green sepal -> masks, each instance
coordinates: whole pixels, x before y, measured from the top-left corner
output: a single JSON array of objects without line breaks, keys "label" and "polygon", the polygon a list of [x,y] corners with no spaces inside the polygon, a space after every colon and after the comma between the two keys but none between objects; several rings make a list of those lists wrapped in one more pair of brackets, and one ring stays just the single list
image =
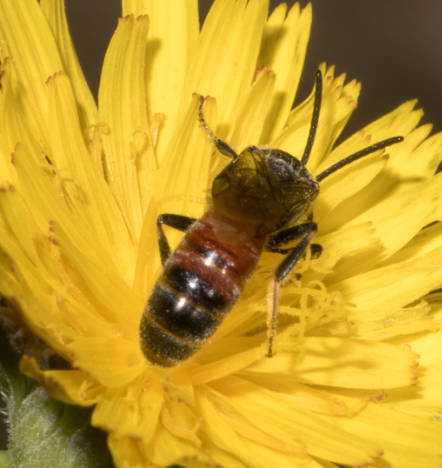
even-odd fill
[{"label": "green sepal", "polygon": [[7,451],[0,451],[0,468],[40,468],[44,467],[57,468],[92,468],[101,467],[105,468],[113,466],[110,454],[107,447],[104,433],[90,426],[90,409],[62,404],[51,397],[44,388],[20,373],[18,369],[19,357],[8,344],[8,339],[2,331],[0,337],[0,405],[6,421],[7,433]]},{"label": "green sepal", "polygon": [[10,458],[8,452],[4,450],[0,450],[0,468],[12,468],[12,466],[10,462]]}]

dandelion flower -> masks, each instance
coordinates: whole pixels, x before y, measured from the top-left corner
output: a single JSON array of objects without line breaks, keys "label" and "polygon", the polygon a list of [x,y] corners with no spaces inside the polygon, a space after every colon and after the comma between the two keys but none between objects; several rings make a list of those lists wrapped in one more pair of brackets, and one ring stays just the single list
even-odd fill
[{"label": "dandelion flower", "polygon": [[[281,256],[266,253],[233,311],[203,350],[178,366],[165,369],[150,365],[139,349],[139,322],[148,296],[161,269],[155,225],[158,214],[166,212],[201,217],[212,178],[227,162],[217,153],[197,121],[198,94],[209,96],[204,115],[216,133],[238,151],[251,144],[280,148],[298,157],[304,148],[312,112],[313,95],[291,110],[302,70],[311,21],[311,7],[279,5],[269,16],[267,0],[216,0],[199,31],[197,1],[175,2],[173,8],[164,0],[123,1],[123,13],[104,59],[97,105],[91,95],[76,58],[66,24],[62,0],[31,2],[4,0],[0,3],[1,88],[0,95],[0,285],[3,297],[14,299],[28,328],[71,364],[71,369],[44,369],[31,357],[22,357],[21,370],[39,380],[54,397],[71,404],[94,407],[92,423],[108,432],[108,444],[118,467],[168,466],[278,467],[387,466],[397,467],[440,466],[442,451],[441,401],[442,381],[441,297],[442,268],[442,217],[441,174],[434,175],[442,152],[442,135],[430,135],[431,125],[417,126],[423,113],[408,101],[336,146],[336,140],[355,107],[361,86],[322,64],[324,86],[319,124],[308,169],[314,174],[373,142],[401,134],[406,140],[338,171],[323,182],[314,210],[322,256],[301,261],[281,289],[276,356],[266,359],[267,285]],[[175,245],[181,235],[171,232]]]}]

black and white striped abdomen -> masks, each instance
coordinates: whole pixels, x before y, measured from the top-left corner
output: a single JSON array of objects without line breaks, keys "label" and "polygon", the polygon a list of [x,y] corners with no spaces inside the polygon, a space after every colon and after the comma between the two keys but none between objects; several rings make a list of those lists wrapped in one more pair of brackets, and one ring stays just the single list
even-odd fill
[{"label": "black and white striped abdomen", "polygon": [[150,296],[141,322],[140,331],[142,351],[151,362],[163,366],[172,366],[194,354],[215,332],[225,315],[232,307],[240,295],[244,282],[251,273],[256,264],[261,249],[254,244],[226,245],[220,242],[213,229],[213,223],[202,218],[193,225],[175,252],[171,254],[164,267],[163,271]]}]

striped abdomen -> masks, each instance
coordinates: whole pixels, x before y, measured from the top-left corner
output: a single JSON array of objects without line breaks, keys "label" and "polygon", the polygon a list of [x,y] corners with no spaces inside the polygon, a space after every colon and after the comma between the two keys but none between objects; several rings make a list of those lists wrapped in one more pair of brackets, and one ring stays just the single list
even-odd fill
[{"label": "striped abdomen", "polygon": [[141,322],[140,331],[142,351],[151,362],[163,366],[173,366],[192,355],[209,339],[238,298],[246,280],[253,272],[265,241],[264,237],[251,239],[244,236],[244,232],[220,219],[213,212],[209,212],[193,224],[176,250],[169,257],[149,299]]}]

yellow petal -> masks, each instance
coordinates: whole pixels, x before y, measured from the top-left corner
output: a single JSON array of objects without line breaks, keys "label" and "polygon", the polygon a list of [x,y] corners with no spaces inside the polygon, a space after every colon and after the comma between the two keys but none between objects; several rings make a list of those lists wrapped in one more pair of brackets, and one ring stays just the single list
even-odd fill
[{"label": "yellow petal", "polygon": [[332,419],[336,426],[350,432],[355,433],[376,444],[382,448],[382,457],[379,463],[381,467],[383,462],[388,466],[405,468],[428,467],[437,467],[440,463],[442,452],[441,442],[442,438],[442,428],[438,421],[415,417],[387,408],[381,404],[369,403],[366,409],[353,418],[340,418]]},{"label": "yellow petal", "polygon": [[[241,93],[251,85],[256,69],[257,59],[264,24],[268,9],[268,0],[257,0],[252,2],[228,0],[216,0],[205,19],[201,33],[199,37],[194,59],[190,66],[188,74],[185,79],[184,98],[188,97],[194,92],[215,97],[217,101],[219,112],[219,124],[232,131],[231,124],[237,114],[235,103]],[[227,133],[224,127],[219,136],[224,137]],[[229,17],[229,21],[224,20]]]},{"label": "yellow petal", "polygon": [[197,446],[202,446],[201,441],[198,434],[201,423],[200,414],[185,401],[171,396],[166,402],[161,413],[161,422],[168,431],[176,437],[186,440]]},{"label": "yellow petal", "polygon": [[[12,248],[16,249],[17,255],[13,257],[20,263],[21,257],[17,250],[21,250],[22,255],[29,257],[32,262],[41,266],[35,243],[35,238],[38,232],[38,228],[33,218],[31,213],[20,194],[12,184],[4,184],[0,190],[0,211],[3,217],[0,227],[1,237],[3,242],[13,242],[18,245]],[[12,253],[9,249],[5,251]],[[26,219],[27,223],[23,223]]]},{"label": "yellow petal", "polygon": [[109,134],[103,137],[103,145],[106,153],[107,177],[111,188],[117,199],[134,240],[138,237],[141,226],[142,218],[147,201],[152,193],[152,179],[148,174],[156,167],[152,136],[149,131],[149,124],[146,105],[145,60],[147,45],[148,18],[144,16],[136,18],[130,16],[121,19],[105,56],[99,92],[99,116],[109,127]]},{"label": "yellow petal", "polygon": [[[335,231],[319,236],[315,239],[323,248],[320,260],[321,269],[327,273],[327,281],[331,283],[336,282],[335,278],[340,278],[340,275],[348,275],[350,270],[354,275],[360,270],[365,272],[366,266],[363,261],[366,257],[370,257],[374,254],[379,254],[382,250],[382,245],[380,241],[374,237],[374,229],[371,222],[367,222],[349,226],[349,224]],[[319,229],[322,230],[321,220],[318,219]]]},{"label": "yellow petal", "polygon": [[77,57],[69,31],[66,17],[64,0],[41,0],[40,5],[42,11],[46,18],[51,29],[59,51],[63,64],[63,68],[70,78],[77,103],[80,120],[83,131],[87,130],[89,126],[96,124],[97,120],[97,110],[96,105],[85,78]]},{"label": "yellow petal", "polygon": [[[298,381],[315,385],[331,386],[345,388],[366,388],[370,389],[383,388],[391,388],[413,384],[417,377],[417,356],[407,349],[387,343],[352,340],[348,338],[322,337],[305,337],[305,354],[300,362],[293,349],[295,345],[280,345],[281,350],[271,359],[264,359],[248,367],[248,372],[280,374],[289,376],[295,374]],[[386,354],[389,358],[385,359]]]},{"label": "yellow petal", "polygon": [[99,399],[104,389],[95,380],[78,370],[41,370],[34,358],[31,358],[26,355],[22,357],[20,364],[20,370],[25,374],[38,380],[48,391],[53,397],[68,404],[75,404],[83,406],[89,406],[96,403]]},{"label": "yellow petal", "polygon": [[[141,311],[136,308],[137,304],[129,286],[124,280],[106,256],[96,258],[92,251],[100,252],[99,248],[91,242],[89,246],[85,245],[82,249],[80,244],[73,242],[58,225],[52,222],[51,229],[56,243],[60,245],[60,259],[66,272],[72,287],[82,291],[87,302],[94,304],[95,312],[110,322],[119,324],[120,334],[132,337],[137,334],[137,325]],[[102,268],[105,263],[107,268]],[[127,313],[128,309],[131,313]]]},{"label": "yellow petal", "polygon": [[[389,167],[395,176],[399,177],[404,180],[412,176],[417,179],[427,180],[434,175],[440,160],[440,156],[442,149],[442,133],[437,133],[429,137],[432,127],[429,123],[418,127],[408,134],[406,139],[400,147],[402,151],[398,151],[393,157],[389,159]],[[386,152],[390,153],[388,147]]]},{"label": "yellow petal", "polygon": [[[320,172],[332,164],[364,147],[387,138],[394,136],[406,136],[413,131],[422,117],[423,113],[421,109],[415,110],[416,101],[409,101],[402,104],[387,114],[384,115],[352,135],[335,148],[320,164],[316,171]],[[387,150],[390,155],[397,153],[399,158],[401,153],[397,150],[398,146],[393,146]],[[333,176],[334,178],[340,173],[336,172]]]},{"label": "yellow petal", "polygon": [[264,117],[268,114],[271,102],[271,98],[274,92],[275,75],[271,70],[264,68],[259,71],[253,84],[241,100],[239,106],[239,110],[237,114],[237,119],[233,127],[233,133],[229,140],[229,144],[233,147],[241,151],[247,146],[253,145],[257,144],[260,140],[264,124]]},{"label": "yellow petal", "polygon": [[[440,359],[442,346],[440,313],[441,307],[439,301],[438,306],[439,312],[438,331],[435,333],[428,333],[415,336],[410,340],[412,349],[419,354],[423,371],[414,392],[402,393],[400,391],[388,393],[386,402],[391,408],[399,410],[419,416],[421,416],[430,421],[440,421],[441,415],[442,375],[442,364]],[[437,309],[433,303],[433,313]]]},{"label": "yellow petal", "polygon": [[336,416],[344,416],[351,417],[357,412],[365,408],[366,402],[364,398],[356,398],[344,397],[345,390],[339,389],[339,395],[332,392],[330,388],[319,389],[308,385],[300,384],[296,373],[285,373],[277,374],[262,372],[254,372],[252,368],[241,372],[241,376],[254,383],[261,385],[265,388],[273,391],[283,393],[290,396],[301,407],[314,413]]},{"label": "yellow petal", "polygon": [[260,144],[269,144],[281,130],[285,126],[298,86],[304,62],[312,18],[312,11],[310,3],[302,11],[297,3],[287,12],[287,4],[281,4],[276,7],[265,24],[260,54],[258,58],[258,66],[263,66],[272,70],[276,75],[276,81],[271,103],[271,109],[267,116],[264,126],[264,132],[260,140]]},{"label": "yellow petal", "polygon": [[[364,161],[357,162],[333,174],[321,183],[321,194],[315,209],[315,215],[321,222],[325,231],[336,229],[340,226],[360,216],[385,197],[392,194],[392,189],[398,185],[399,181],[396,175],[392,174],[396,159],[400,162],[409,152],[409,148],[406,137],[404,142],[394,145],[374,154]],[[316,171],[320,172],[339,160],[371,144],[393,136],[407,136],[414,128],[422,116],[422,111],[413,109],[416,101],[411,101],[403,104],[388,114],[375,121],[353,135],[338,146],[323,160]],[[378,159],[380,154],[389,154],[384,170],[372,181],[381,168],[382,162],[372,168],[372,161]],[[357,177],[347,177],[349,171],[358,170],[358,176],[360,168],[368,170],[367,174],[361,173],[361,180]],[[327,203],[328,193],[332,204]]]},{"label": "yellow petal", "polygon": [[[212,350],[209,344],[196,356],[194,362],[189,361],[189,371],[193,385],[196,385],[217,380],[231,374],[233,370],[238,371],[247,367],[252,363],[264,356],[265,352],[263,346],[256,346],[257,342],[256,338],[251,339],[244,337],[240,339],[225,339],[222,347],[213,345]],[[222,356],[218,355],[222,352]]]},{"label": "yellow petal", "polygon": [[13,62],[13,68],[20,85],[20,92],[23,93],[22,105],[27,115],[28,123],[41,137],[45,137],[50,131],[47,121],[48,114],[45,84],[46,79],[63,68],[54,39],[47,23],[37,2],[18,2],[11,0],[6,0],[0,3],[0,36],[4,42],[2,43],[3,54],[8,55]]},{"label": "yellow petal", "polygon": [[[320,116],[314,142],[307,166],[314,173],[320,173],[316,168],[332,147],[344,125],[355,108],[360,87],[354,80],[344,86],[345,75],[334,76],[334,67],[326,68],[326,64],[321,64],[319,68],[323,76],[323,89]],[[308,98],[292,110],[286,128],[272,141],[272,146],[283,149],[298,158],[302,156],[307,140],[312,118],[314,95],[314,90]]]},{"label": "yellow petal", "polygon": [[232,376],[213,385],[216,397],[221,399],[226,406],[239,413],[251,423],[274,437],[282,438],[282,440],[299,440],[306,448],[308,453],[313,456],[352,466],[363,466],[364,463],[368,463],[379,457],[380,451],[379,447],[360,438],[358,432],[336,431],[336,425],[326,419],[307,411],[289,396],[269,391],[241,379]]},{"label": "yellow petal", "polygon": [[102,397],[94,410],[91,423],[95,426],[100,427],[112,433],[114,437],[118,438],[125,437],[130,437],[141,439],[147,444],[151,440],[155,433],[159,421],[159,417],[163,402],[163,392],[156,381],[140,380],[130,387],[120,389],[108,390]]},{"label": "yellow petal", "polygon": [[430,252],[415,258],[378,268],[352,277],[333,285],[332,289],[340,291],[345,297],[347,301],[361,311],[371,311],[366,313],[373,314],[377,317],[388,318],[388,313],[407,305],[418,299],[433,289],[439,288],[442,281],[442,272],[439,266],[442,261],[442,247],[438,247]]},{"label": "yellow petal", "polygon": [[389,310],[383,314],[376,314],[372,317],[367,317],[366,311],[357,312],[353,310],[350,315],[355,333],[363,339],[376,340],[390,340],[395,338],[408,336],[424,332],[433,332],[438,330],[439,326],[432,316],[432,307],[425,301],[420,301],[418,304],[405,307],[395,310]]},{"label": "yellow petal", "polygon": [[[76,111],[70,84],[64,74],[57,74],[48,81],[51,134],[49,139],[51,150],[48,157],[54,160],[62,173],[66,167],[69,171],[66,177],[72,177],[73,181],[72,185],[73,199],[83,201],[80,213],[89,216],[89,221],[96,230],[101,243],[109,238],[109,252],[116,252],[123,265],[127,266],[130,249],[126,230],[119,209],[110,193],[107,185],[93,165],[84,143],[77,119],[74,118]],[[89,203],[81,198],[83,190]]]},{"label": "yellow petal", "polygon": [[[162,162],[160,169],[155,175],[155,192],[160,201],[167,201],[167,210],[181,214],[185,214],[184,209],[189,210],[192,200],[194,205],[198,206],[197,216],[201,216],[206,196],[206,192],[209,182],[209,169],[212,163],[213,143],[207,138],[197,119],[197,111],[199,104],[199,95],[194,95],[190,104],[177,123],[173,137]],[[204,112],[210,116],[215,113],[213,100],[204,105]]]},{"label": "yellow petal", "polygon": [[308,464],[308,456],[299,445],[295,444],[286,443],[284,447],[286,454],[269,450],[260,440],[258,444],[250,441],[245,438],[238,435],[226,419],[223,417],[222,410],[218,411],[214,404],[208,399],[201,395],[198,400],[202,413],[206,419],[212,423],[206,427],[207,432],[212,442],[221,449],[234,454],[236,458],[246,465],[252,462],[254,467],[261,468],[267,467],[272,465],[280,467],[289,467]]},{"label": "yellow petal", "polygon": [[198,447],[182,439],[175,437],[161,425],[159,425],[154,438],[149,446],[145,446],[143,447],[146,458],[161,466],[168,466],[172,464],[186,465],[188,460],[199,461],[204,463],[209,461],[207,455]]},{"label": "yellow petal", "polygon": [[120,438],[115,435],[110,434],[108,438],[108,443],[115,465],[121,468],[146,468],[146,456],[140,448],[141,442],[135,438],[125,437]]},{"label": "yellow petal", "polygon": [[[145,368],[145,362],[142,356],[137,342],[121,339],[123,338],[92,337],[88,338],[79,338],[66,346],[72,353],[72,357],[73,365],[94,376],[97,381],[109,388],[121,387],[126,385],[140,375]],[[94,354],[94,359],[89,358]]]},{"label": "yellow petal", "polygon": [[0,79],[2,92],[0,92],[0,179],[0,185],[6,186],[12,183],[13,185],[17,182],[14,168],[10,157],[8,157],[8,150],[13,148],[17,141],[11,133],[8,124],[8,119],[12,113],[7,109],[17,109],[19,105],[19,97],[13,93],[12,89],[14,80],[11,74],[11,60],[7,57],[1,59],[0,68]]},{"label": "yellow petal", "polygon": [[[377,262],[385,259],[397,251],[413,238],[424,226],[439,218],[442,211],[442,198],[440,194],[441,177],[439,174],[428,180],[424,181],[418,180],[390,188],[388,195],[380,202],[369,208],[368,204],[374,204],[370,200],[373,195],[371,189],[362,192],[351,200],[352,207],[344,203],[335,210],[337,220],[333,219],[331,223],[339,222],[341,210],[346,216],[351,216],[350,226],[370,221],[375,231],[373,235],[381,244],[383,248],[381,255],[371,258],[371,266]],[[329,219],[335,216],[329,216],[321,219],[326,229],[331,227]],[[354,216],[357,203],[364,210],[364,204],[367,209],[358,215]],[[379,183],[386,182],[382,177],[374,183],[379,187]]]},{"label": "yellow petal", "polygon": [[149,115],[151,120],[155,114],[168,116],[161,129],[158,147],[159,158],[161,159],[168,144],[170,136],[174,129],[173,125],[179,117],[179,113],[184,109],[179,105],[183,98],[187,105],[190,95],[180,95],[186,83],[185,77],[190,63],[194,56],[199,31],[198,12],[198,0],[174,0],[165,2],[161,0],[150,0],[144,2],[144,13],[148,14],[151,26],[149,30],[145,71],[146,88]]}]

